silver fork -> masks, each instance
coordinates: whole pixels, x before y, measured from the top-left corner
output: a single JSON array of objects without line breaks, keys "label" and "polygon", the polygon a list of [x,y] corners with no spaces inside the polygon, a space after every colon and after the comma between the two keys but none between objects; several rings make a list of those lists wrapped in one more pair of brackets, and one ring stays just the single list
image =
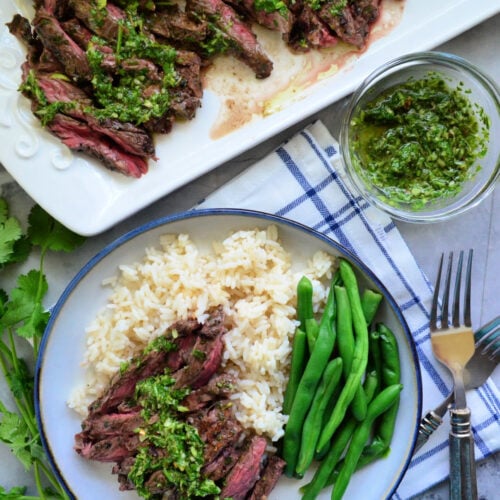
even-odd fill
[{"label": "silver fork", "polygon": [[444,254],[441,257],[430,316],[431,343],[435,357],[452,372],[454,383],[454,406],[450,408],[450,431],[449,435],[450,473],[450,496],[451,500],[466,499],[477,499],[477,487],[473,441],[471,429],[471,413],[467,407],[463,374],[466,364],[473,355],[475,349],[473,333],[471,327],[471,319],[470,300],[471,288],[472,250],[469,250],[464,297],[464,314],[463,325],[460,321],[460,298],[462,269],[464,253],[460,252],[456,275],[452,311],[452,326],[448,320],[448,307],[453,258],[453,252],[450,253],[447,268],[442,303],[441,326],[438,328],[438,317],[437,313],[442,269]]},{"label": "silver fork", "polygon": [[[484,384],[498,364],[500,356],[500,315],[483,326],[474,334],[476,351],[467,364],[464,376],[466,390],[470,389],[474,389]],[[413,452],[414,454],[427,442],[429,438],[442,423],[445,414],[454,399],[453,389],[446,398],[435,408],[427,412],[420,422],[417,441]]]}]

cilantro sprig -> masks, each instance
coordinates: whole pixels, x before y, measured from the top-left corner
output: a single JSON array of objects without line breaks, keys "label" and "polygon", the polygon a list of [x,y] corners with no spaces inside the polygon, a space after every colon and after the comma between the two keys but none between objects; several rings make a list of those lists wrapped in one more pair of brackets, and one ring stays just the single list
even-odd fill
[{"label": "cilantro sprig", "polygon": [[[4,269],[24,262],[31,256],[38,256],[38,268],[18,275],[15,287],[9,293],[0,287],[0,369],[7,383],[16,407],[16,411],[11,411],[4,402],[0,401],[0,441],[7,445],[16,458],[20,461],[26,470],[33,473],[39,497],[25,496],[25,487],[14,487],[8,491],[0,485],[0,498],[21,500],[37,498],[50,499],[54,498],[67,499],[67,495],[50,468],[43,450],[35,416],[33,387],[34,389],[34,378],[30,368],[37,358],[41,339],[50,315],[44,306],[43,301],[48,289],[48,283],[43,269],[45,256],[48,252],[57,251],[71,252],[83,243],[84,238],[72,232],[55,220],[39,206],[33,206],[28,218],[28,228],[25,235],[18,219],[9,215],[9,208],[6,200],[0,198],[0,275]],[[19,353],[19,339],[25,339],[32,347],[26,360]]]}]

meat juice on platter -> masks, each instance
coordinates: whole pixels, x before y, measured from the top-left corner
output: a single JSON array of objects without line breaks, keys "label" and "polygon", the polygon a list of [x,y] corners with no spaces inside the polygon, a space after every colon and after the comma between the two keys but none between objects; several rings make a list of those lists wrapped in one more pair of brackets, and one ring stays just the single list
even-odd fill
[{"label": "meat juice on platter", "polygon": [[[272,113],[323,76],[335,71],[351,57],[361,53],[367,46],[371,31],[382,14],[388,13],[383,25],[390,29],[399,19],[403,2],[395,0],[328,1],[268,2],[205,0],[188,0],[184,5],[159,2],[94,1],[89,4],[80,0],[35,1],[35,17],[30,21],[20,15],[15,15],[8,29],[28,48],[20,90],[32,101],[32,110],[46,128],[71,149],[97,158],[105,166],[131,177],[139,177],[146,173],[151,159],[156,159],[153,138],[154,134],[170,133],[176,121],[192,120],[202,103],[203,87],[210,88],[224,96],[221,114],[212,131],[212,137],[217,138],[250,121],[252,116]],[[249,69],[247,73],[227,67],[227,55]],[[247,103],[240,99],[248,88],[253,89]],[[296,73],[287,73],[293,58]],[[235,85],[227,86],[228,70]],[[240,90],[227,96],[227,88]]]}]

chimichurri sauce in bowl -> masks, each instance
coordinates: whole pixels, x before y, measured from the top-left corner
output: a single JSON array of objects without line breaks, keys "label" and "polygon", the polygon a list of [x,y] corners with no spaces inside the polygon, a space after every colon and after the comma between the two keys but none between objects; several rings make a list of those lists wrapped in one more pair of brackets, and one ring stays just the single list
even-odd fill
[{"label": "chimichurri sauce in bowl", "polygon": [[485,77],[462,59],[449,55],[431,52],[407,56],[387,65],[367,79],[360,89],[354,94],[342,126],[340,141],[347,177],[358,191],[371,202],[400,219],[420,222],[441,220],[475,205],[491,190],[499,172],[499,144],[492,138],[500,136],[500,123],[498,89]]}]

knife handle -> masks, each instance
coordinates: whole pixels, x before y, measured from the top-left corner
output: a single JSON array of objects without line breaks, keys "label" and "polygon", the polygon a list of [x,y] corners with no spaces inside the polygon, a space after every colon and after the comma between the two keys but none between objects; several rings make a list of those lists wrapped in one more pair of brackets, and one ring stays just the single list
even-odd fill
[{"label": "knife handle", "polygon": [[473,500],[477,499],[477,491],[476,466],[474,456],[474,443],[471,428],[471,414],[469,408],[450,408],[450,431],[449,435],[450,455],[450,500]]}]

